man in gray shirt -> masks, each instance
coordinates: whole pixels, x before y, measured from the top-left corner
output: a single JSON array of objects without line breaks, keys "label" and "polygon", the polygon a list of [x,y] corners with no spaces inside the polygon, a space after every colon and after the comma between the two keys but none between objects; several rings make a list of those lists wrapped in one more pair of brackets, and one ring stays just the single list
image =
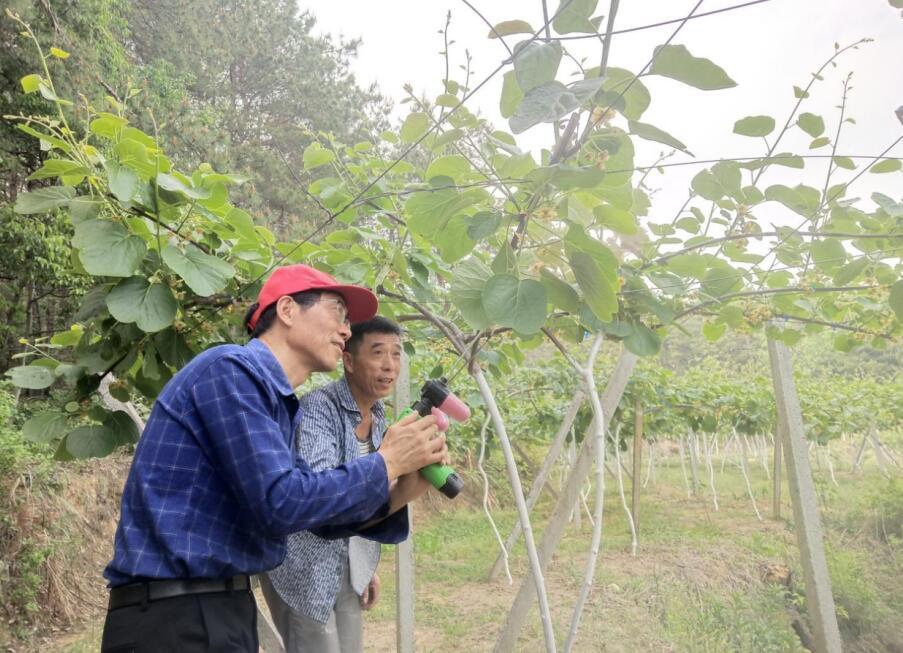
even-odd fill
[{"label": "man in gray shirt", "polygon": [[[287,653],[357,653],[362,651],[362,611],[370,608],[378,600],[380,583],[375,571],[380,557],[380,543],[354,537],[328,541],[306,531],[289,536],[286,558],[282,565],[261,578],[262,588],[276,626],[282,636]],[[387,427],[382,399],[390,394],[398,377],[402,357],[401,327],[384,318],[376,317],[368,321],[354,324],[343,355],[344,377],[304,396],[301,401],[303,415],[297,439],[299,452],[315,471],[332,468],[377,450]],[[431,485],[418,475],[417,497]]]}]

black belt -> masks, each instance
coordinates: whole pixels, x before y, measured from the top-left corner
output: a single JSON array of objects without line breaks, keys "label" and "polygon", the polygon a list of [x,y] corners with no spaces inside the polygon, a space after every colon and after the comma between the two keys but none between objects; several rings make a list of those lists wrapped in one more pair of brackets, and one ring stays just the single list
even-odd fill
[{"label": "black belt", "polygon": [[239,575],[228,579],[185,579],[155,580],[130,584],[113,588],[110,592],[108,610],[112,610],[187,595],[223,592],[238,590],[251,590],[250,577],[246,575]]}]

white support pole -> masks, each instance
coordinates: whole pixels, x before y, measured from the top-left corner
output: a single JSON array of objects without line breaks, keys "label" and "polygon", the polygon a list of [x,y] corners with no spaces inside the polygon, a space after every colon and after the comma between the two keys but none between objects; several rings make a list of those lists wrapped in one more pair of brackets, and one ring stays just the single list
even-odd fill
[{"label": "white support pole", "polygon": [[[556,653],[556,644],[553,626],[543,574],[545,566],[541,561],[535,542],[524,495],[513,453],[502,416],[490,387],[480,367],[475,365],[472,375],[477,384],[490,415],[504,455],[512,491],[516,504],[518,516],[524,535],[530,570],[529,577],[532,581],[535,594],[538,600],[546,651],[550,653]],[[574,495],[571,499],[571,506],[575,505],[578,497]]]},{"label": "white support pole", "polygon": [[[541,565],[543,570],[547,567],[564,532],[570,512],[574,505],[584,481],[589,472],[593,456],[593,438],[585,437],[577,462],[570,471],[568,478],[554,508],[548,524],[543,533],[540,549]],[[518,636],[526,620],[535,597],[534,581],[531,571],[522,582],[517,595],[493,649],[497,653],[508,653],[515,650]],[[637,361],[637,356],[623,349],[617,364],[609,380],[601,399],[605,424],[602,427],[607,428],[612,414],[618,406],[624,390]],[[587,430],[587,434],[592,432],[592,424]]]},{"label": "white support pole", "polygon": [[[566,413],[553,439],[552,444],[540,469],[534,481],[527,499],[527,510],[531,511],[539,498],[566,442],[568,433],[572,430],[572,426],[582,404],[585,399],[585,392],[579,388],[575,393]],[[504,544],[504,549],[496,559],[488,575],[489,580],[494,580],[502,570],[504,566],[504,561],[513,549],[521,533],[520,523],[516,522]]]},{"label": "white support pole", "polygon": [[784,422],[779,416],[775,425],[775,431],[772,437],[774,450],[773,459],[773,517],[776,521],[781,519],[782,470],[782,444],[786,437]]},{"label": "white support pole", "polygon": [[820,653],[841,653],[841,641],[824,550],[823,536],[812,475],[808,460],[801,409],[793,377],[790,353],[782,342],[769,339],[768,345],[778,417],[785,424],[782,436],[794,516],[794,528],[798,543],[805,582],[807,605],[814,632],[816,651]]},{"label": "white support pole", "polygon": [[698,459],[698,451],[695,445],[695,439],[691,428],[687,433],[687,447],[689,455],[692,478],[693,494],[698,493],[700,484],[699,480]]},{"label": "white support pole", "polygon": [[679,452],[681,468],[687,492],[688,499],[692,496],[692,492],[686,469],[684,445],[684,434],[678,435]]},{"label": "white support pole", "polygon": [[[415,622],[414,611],[415,597],[414,576],[415,578],[413,523],[413,506],[409,503],[408,510],[411,532],[407,539],[396,546],[396,649],[398,653],[415,653]],[[409,362],[407,354],[402,352],[401,365],[394,392],[394,404],[396,417],[411,404]]]},{"label": "white support pole", "polygon": [[595,501],[594,512],[591,519],[593,530],[590,552],[587,558],[583,583],[573,611],[571,623],[563,651],[569,653],[573,650],[586,601],[594,583],[595,571],[601,540],[603,524],[605,484],[605,451],[606,447],[605,436],[607,426],[597,389],[594,374],[595,360],[603,341],[603,335],[600,331],[596,336],[590,350],[585,368],[583,369],[584,385],[592,407],[594,416],[594,431],[593,435],[596,470]]},{"label": "white support pole", "polygon": [[[257,615],[257,628],[259,647],[263,653],[285,653],[284,645],[282,639],[269,615],[269,611],[261,609],[261,603],[255,600]],[[257,575],[252,578],[252,587],[259,587],[259,581]]]}]

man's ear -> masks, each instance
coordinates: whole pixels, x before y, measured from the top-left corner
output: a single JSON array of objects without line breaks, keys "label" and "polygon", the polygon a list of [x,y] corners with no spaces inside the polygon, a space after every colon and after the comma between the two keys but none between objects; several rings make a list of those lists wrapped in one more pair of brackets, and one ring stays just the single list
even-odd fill
[{"label": "man's ear", "polygon": [[295,317],[294,310],[297,305],[293,298],[287,295],[286,295],[279,298],[276,303],[276,318],[286,326],[291,326]]},{"label": "man's ear", "polygon": [[353,358],[350,352],[347,349],[343,351],[342,358],[343,366],[345,373],[349,372],[354,373],[353,364]]}]

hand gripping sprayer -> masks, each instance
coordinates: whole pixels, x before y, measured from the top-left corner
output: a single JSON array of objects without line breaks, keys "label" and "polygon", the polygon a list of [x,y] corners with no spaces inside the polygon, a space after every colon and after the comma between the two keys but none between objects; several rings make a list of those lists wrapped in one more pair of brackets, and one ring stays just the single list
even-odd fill
[{"label": "hand gripping sprayer", "polygon": [[[409,408],[404,411],[400,418],[415,410],[421,416],[433,414],[436,418],[439,431],[444,432],[449,428],[449,417],[458,422],[466,422],[470,416],[470,408],[449,390],[446,384],[446,379],[442,378],[437,380],[430,379],[422,386],[420,398]],[[454,498],[459,494],[464,485],[463,481],[450,466],[435,463],[421,469],[420,473],[435,487],[448,498]]]}]

